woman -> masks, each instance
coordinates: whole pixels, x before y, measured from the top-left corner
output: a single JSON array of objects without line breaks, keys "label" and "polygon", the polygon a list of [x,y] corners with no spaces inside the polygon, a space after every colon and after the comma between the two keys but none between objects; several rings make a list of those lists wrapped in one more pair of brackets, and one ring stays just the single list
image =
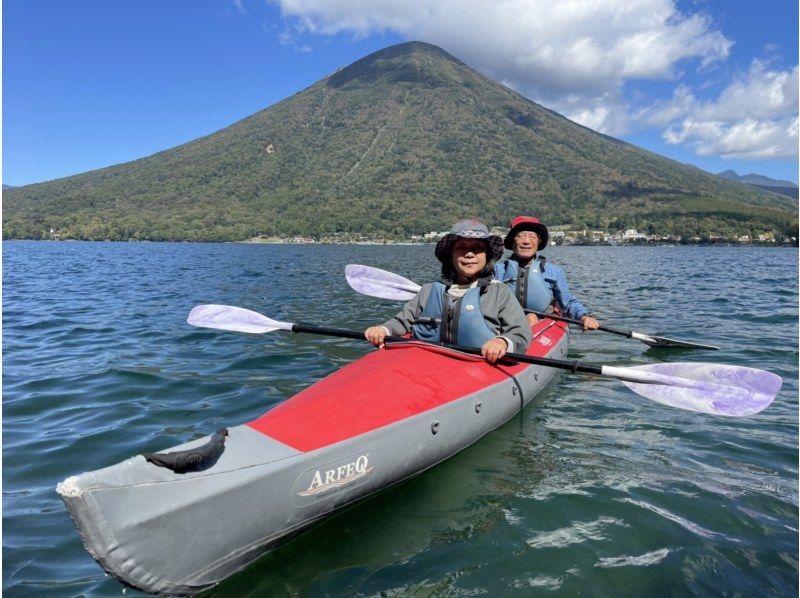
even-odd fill
[{"label": "woman", "polygon": [[[511,228],[504,241],[504,246],[513,251],[511,257],[495,266],[495,275],[498,280],[506,284],[525,309],[542,312],[547,311],[553,303],[557,304],[565,315],[581,321],[584,330],[598,329],[599,322],[590,315],[582,304],[570,294],[566,278],[562,269],[546,261],[544,256],[537,256],[537,252],[547,246],[549,235],[548,228],[535,217],[519,216],[512,221]],[[527,315],[530,325],[535,324],[539,320],[533,313]]]},{"label": "woman", "polygon": [[456,223],[448,234],[436,244],[435,255],[442,264],[442,281],[425,284],[416,296],[394,317],[382,325],[366,328],[365,337],[376,346],[382,346],[387,335],[401,335],[410,331],[415,339],[464,345],[481,349],[481,354],[489,363],[494,363],[508,352],[524,353],[533,338],[521,307],[509,289],[493,279],[493,266],[503,255],[502,238],[490,234],[485,224],[475,220],[463,220]]}]

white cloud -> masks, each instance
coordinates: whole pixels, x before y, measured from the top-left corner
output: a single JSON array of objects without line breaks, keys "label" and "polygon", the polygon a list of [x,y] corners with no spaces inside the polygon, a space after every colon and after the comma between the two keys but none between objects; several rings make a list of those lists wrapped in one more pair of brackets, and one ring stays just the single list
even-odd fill
[{"label": "white cloud", "polygon": [[608,93],[596,96],[590,96],[575,94],[559,97],[550,98],[545,102],[548,106],[573,121],[599,132],[618,137],[628,133],[631,128],[631,120],[629,116],[629,105],[616,93]]},{"label": "white cloud", "polygon": [[489,76],[556,110],[564,109],[566,115],[602,132],[618,134],[627,130],[627,105],[621,100],[624,83],[634,80],[671,79],[677,63],[690,58],[707,65],[726,58],[733,43],[712,27],[711,19],[701,14],[686,15],[678,11],[673,0],[473,0],[469,2],[456,0],[271,0],[280,6],[284,17],[295,22],[307,32],[330,35],[346,31],[358,37],[391,30],[408,38],[423,40],[440,46]]},{"label": "white cloud", "polygon": [[726,58],[732,42],[711,28],[709,19],[701,15],[681,15],[670,0],[475,0],[466,3],[458,0],[275,0],[281,7],[284,17],[297,19],[310,32],[329,34],[348,32],[361,36],[387,30],[439,45],[474,66],[520,88],[537,87],[552,91],[573,92],[583,91],[604,92],[615,89],[626,80],[670,78],[675,63],[688,57],[710,62]]},{"label": "white cloud", "polygon": [[304,53],[309,53],[313,52],[313,48],[309,45],[298,41],[298,37],[304,33],[304,27],[298,24],[292,27],[287,26],[276,34],[279,44],[286,46],[291,47],[296,51]]},{"label": "white cloud", "polygon": [[798,67],[785,71],[770,71],[764,63],[754,60],[749,71],[745,75],[734,80],[721,94],[717,101],[702,107],[700,114],[708,119],[736,120],[750,117],[761,119],[784,116],[796,113],[798,102]]},{"label": "white cloud", "polygon": [[664,134],[664,140],[671,144],[688,143],[694,147],[696,152],[702,156],[717,155],[730,158],[751,159],[763,159],[786,158],[797,156],[798,138],[798,119],[794,118],[761,121],[749,119],[731,124],[709,121],[695,121],[687,118],[676,128],[667,129]]},{"label": "white cloud", "polygon": [[635,115],[635,119],[650,125],[660,127],[664,127],[689,114],[693,108],[697,105],[697,100],[686,85],[679,85],[675,90],[672,99],[668,101],[658,101],[654,103],[648,108],[640,111]]},{"label": "white cloud", "polygon": [[639,124],[665,128],[663,136],[668,143],[690,145],[698,154],[750,158],[797,156],[797,68],[788,71],[770,70],[767,63],[754,61],[749,71],[736,78],[713,100],[700,100],[686,84],[678,85],[669,101],[658,101],[635,113],[625,95],[627,83],[681,79],[683,69],[689,65],[706,71],[727,58],[734,43],[717,30],[708,14],[680,12],[674,0],[414,0],[267,0],[279,5],[286,20],[298,34],[331,35],[344,32],[360,37],[387,31],[438,45],[480,71],[577,122],[598,131],[620,137]]},{"label": "white cloud", "polygon": [[639,112],[637,119],[651,125],[666,127],[663,137],[668,144],[689,144],[701,156],[715,155],[734,158],[751,159],[791,158],[798,155],[798,67],[788,70],[769,70],[765,63],[755,59],[747,72],[738,76],[714,100],[702,101],[695,97],[687,87],[679,85],[670,101],[656,103],[650,110]]}]

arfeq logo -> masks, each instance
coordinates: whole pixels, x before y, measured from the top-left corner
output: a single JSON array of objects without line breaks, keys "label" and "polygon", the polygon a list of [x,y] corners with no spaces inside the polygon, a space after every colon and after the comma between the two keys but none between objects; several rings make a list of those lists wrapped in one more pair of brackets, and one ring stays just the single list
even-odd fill
[{"label": "arfeq logo", "polygon": [[315,496],[351,483],[369,474],[374,468],[369,465],[369,458],[367,454],[363,454],[353,461],[347,463],[331,469],[320,469],[315,471],[312,477],[311,483],[307,489],[297,493],[301,496]]}]

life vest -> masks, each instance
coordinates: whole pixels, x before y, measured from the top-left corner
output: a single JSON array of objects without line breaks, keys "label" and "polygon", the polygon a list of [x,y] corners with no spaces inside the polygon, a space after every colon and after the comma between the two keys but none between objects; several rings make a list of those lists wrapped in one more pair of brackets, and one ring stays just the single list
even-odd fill
[{"label": "life vest", "polygon": [[549,281],[544,278],[544,270],[545,258],[536,257],[529,265],[529,267],[520,269],[519,264],[516,260],[510,258],[495,266],[495,277],[510,288],[524,309],[542,312],[550,306],[554,299],[552,287]]},{"label": "life vest", "polygon": [[469,289],[460,300],[455,300],[447,294],[445,285],[435,281],[430,295],[419,318],[411,325],[414,339],[436,342],[443,342],[478,348],[498,335],[486,325],[482,312],[480,300],[481,289],[477,287]]}]

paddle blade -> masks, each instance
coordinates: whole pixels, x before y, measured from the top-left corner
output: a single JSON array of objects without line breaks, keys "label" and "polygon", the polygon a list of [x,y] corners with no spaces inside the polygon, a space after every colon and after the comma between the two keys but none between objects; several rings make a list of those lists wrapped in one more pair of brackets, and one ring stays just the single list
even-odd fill
[{"label": "paddle blade", "polygon": [[719,350],[719,347],[711,345],[673,339],[646,334],[632,332],[631,337],[640,341],[654,348],[687,348],[713,350]]},{"label": "paddle blade", "polygon": [[414,297],[421,287],[415,283],[397,274],[376,268],[355,264],[346,265],[345,273],[348,284],[356,291],[362,294],[385,299],[407,301]]},{"label": "paddle blade", "polygon": [[293,324],[273,320],[259,313],[239,307],[225,305],[207,304],[197,306],[192,309],[187,319],[190,325],[228,331],[260,334],[280,329],[291,331]]},{"label": "paddle blade", "polygon": [[[654,401],[674,407],[716,415],[731,416],[747,416],[760,412],[771,404],[781,387],[783,381],[779,376],[763,370],[738,366],[704,363],[659,363],[625,368],[603,368],[603,372],[627,370],[627,374],[616,376],[633,391]],[[633,381],[629,378],[640,376],[642,381]]]}]

